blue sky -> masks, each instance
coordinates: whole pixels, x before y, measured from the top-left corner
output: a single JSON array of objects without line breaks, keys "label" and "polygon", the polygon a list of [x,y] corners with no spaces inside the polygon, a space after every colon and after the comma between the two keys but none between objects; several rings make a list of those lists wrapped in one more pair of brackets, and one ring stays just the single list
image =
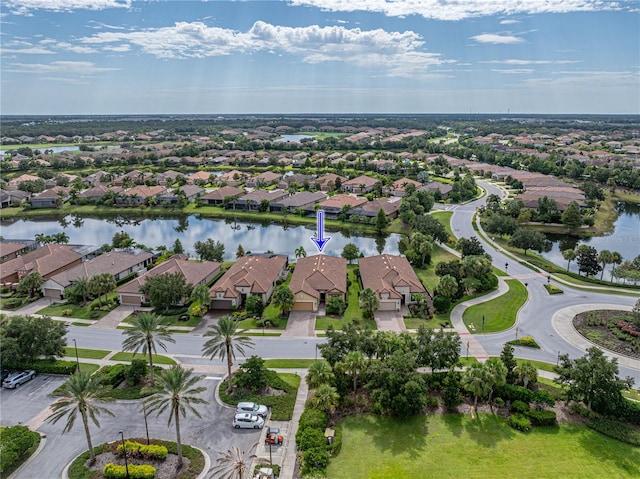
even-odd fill
[{"label": "blue sky", "polygon": [[114,114],[337,113],[640,113],[640,5],[637,0],[309,0],[264,1],[4,0],[0,16],[0,114]]}]

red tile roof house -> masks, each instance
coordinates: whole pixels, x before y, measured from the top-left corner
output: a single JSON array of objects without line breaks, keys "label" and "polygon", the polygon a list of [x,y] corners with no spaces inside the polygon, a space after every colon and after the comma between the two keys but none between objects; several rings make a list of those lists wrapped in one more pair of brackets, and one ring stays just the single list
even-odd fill
[{"label": "red tile roof house", "polygon": [[158,205],[168,205],[177,204],[179,196],[178,195],[181,190],[187,201],[193,201],[200,196],[201,196],[204,191],[204,189],[198,186],[194,185],[187,184],[181,187],[171,190],[167,190],[163,193],[157,196],[157,201]]},{"label": "red tile roof house", "polygon": [[155,198],[164,193],[168,189],[164,186],[137,186],[120,192],[116,201],[120,204],[137,205],[143,204],[149,198]]},{"label": "red tile roof house", "polygon": [[336,187],[336,181],[339,177],[341,183],[348,180],[346,178],[332,173],[328,173],[316,179],[315,184],[320,187],[320,191],[333,191]]},{"label": "red tile roof house", "polygon": [[156,276],[162,274],[182,273],[187,283],[193,286],[209,283],[220,271],[221,263],[209,261],[197,261],[191,260],[185,255],[174,255],[164,262],[158,265],[117,289],[117,293],[121,304],[125,304],[138,306],[149,301],[144,294],[140,292],[140,287],[144,285],[149,277]]},{"label": "red tile roof house", "polygon": [[390,219],[398,218],[401,201],[388,201],[385,199],[378,199],[373,201],[365,203],[358,207],[352,209],[347,212],[347,216],[360,215],[358,216],[376,217],[380,209],[382,209],[385,215]]},{"label": "red tile roof house", "polygon": [[389,190],[389,194],[393,196],[402,197],[406,195],[406,185],[410,184],[415,186],[417,188],[423,185],[421,182],[412,179],[406,178],[402,178],[393,182]]},{"label": "red tile roof house", "polygon": [[74,284],[72,283],[80,278],[84,278],[89,279],[97,274],[106,273],[111,274],[116,282],[121,280],[130,274],[140,271],[146,271],[147,265],[151,263],[154,257],[152,253],[144,252],[134,254],[116,251],[103,254],[96,257],[70,269],[55,275],[46,280],[42,287],[43,296],[58,299],[63,299],[65,290]]},{"label": "red tile roof house", "polygon": [[236,198],[230,204],[233,209],[256,211],[259,211],[262,201],[265,200],[270,204],[283,198],[289,195],[288,191],[280,190],[255,190],[243,196]]},{"label": "red tile roof house", "polygon": [[315,204],[319,203],[327,198],[326,194],[322,192],[315,192],[303,191],[287,197],[271,202],[271,211],[278,212],[283,212],[294,213],[297,209],[308,210],[314,210]]},{"label": "red tile roof house", "polygon": [[197,172],[192,174],[188,176],[187,175],[187,179],[188,183],[195,184],[197,180],[199,182],[204,182],[205,184],[209,182],[209,178],[211,174],[210,172],[203,171],[199,171]]},{"label": "red tile roof house", "polygon": [[3,263],[12,259],[14,259],[25,253],[29,251],[30,247],[28,244],[19,243],[7,241],[0,241],[0,263]]},{"label": "red tile roof house", "polygon": [[294,294],[295,303],[292,310],[299,311],[310,311],[317,312],[320,305],[326,302],[331,297],[339,297],[346,301],[347,283],[347,259],[321,254],[298,259],[289,286]]},{"label": "red tile roof house", "polygon": [[0,264],[0,284],[6,284],[17,283],[25,276],[34,271],[39,272],[42,277],[46,279],[54,275],[78,265],[82,262],[83,255],[73,250],[78,246],[51,244],[47,244],[31,252]]},{"label": "red tile roof house", "polygon": [[235,170],[227,171],[216,179],[216,183],[219,185],[226,183],[227,186],[238,186],[246,181],[247,175],[241,171]]},{"label": "red tile roof house", "polygon": [[69,199],[71,188],[69,187],[57,186],[46,190],[28,200],[28,201],[32,208],[52,208],[62,206],[62,203]]},{"label": "red tile roof house", "polygon": [[412,294],[426,294],[427,291],[420,281],[406,258],[387,254],[362,258],[358,260],[363,289],[370,288],[375,292],[380,302],[379,311],[400,311],[403,305],[414,303],[412,299]]},{"label": "red tile roof house", "polygon": [[249,296],[256,295],[260,296],[265,304],[268,302],[276,286],[278,280],[285,280],[288,274],[288,257],[283,255],[250,255],[239,258],[229,269],[210,289],[211,299],[211,308],[229,310],[239,308]]},{"label": "red tile roof house", "polygon": [[346,206],[350,209],[366,204],[368,200],[365,198],[347,194],[339,194],[326,199],[319,203],[319,207],[325,212],[325,216],[329,219],[336,219]]},{"label": "red tile roof house", "polygon": [[265,171],[247,180],[245,187],[252,188],[259,187],[263,185],[267,186],[272,184],[276,184],[282,177],[282,175],[274,172],[269,171]]},{"label": "red tile roof house", "polygon": [[342,183],[342,189],[344,192],[365,193],[371,192],[376,184],[380,181],[379,180],[365,175],[361,175],[354,178],[346,181]]},{"label": "red tile roof house", "polygon": [[230,186],[225,186],[218,189],[205,194],[201,198],[204,204],[211,205],[220,205],[225,203],[225,200],[230,201],[243,195],[246,194],[245,190],[243,189]]}]

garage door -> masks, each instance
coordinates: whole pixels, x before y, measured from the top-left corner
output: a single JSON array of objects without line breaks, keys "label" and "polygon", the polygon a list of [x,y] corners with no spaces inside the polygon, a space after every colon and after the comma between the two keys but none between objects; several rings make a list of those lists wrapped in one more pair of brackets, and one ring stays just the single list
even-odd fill
[{"label": "garage door", "polygon": [[394,301],[380,301],[379,307],[378,310],[381,311],[395,311],[396,309],[396,302]]},{"label": "garage door", "polygon": [[44,288],[44,296],[48,298],[59,299],[61,299],[62,295],[60,290],[56,289],[48,288]]},{"label": "garage door", "polygon": [[121,304],[125,304],[132,305],[140,306],[142,302],[142,298],[140,296],[136,295],[122,295],[121,298]]},{"label": "garage door", "polygon": [[312,302],[303,302],[299,301],[295,303],[292,309],[292,310],[297,311],[314,311],[314,303]]},{"label": "garage door", "polygon": [[218,309],[231,310],[232,308],[232,300],[214,299],[211,304],[211,309]]}]

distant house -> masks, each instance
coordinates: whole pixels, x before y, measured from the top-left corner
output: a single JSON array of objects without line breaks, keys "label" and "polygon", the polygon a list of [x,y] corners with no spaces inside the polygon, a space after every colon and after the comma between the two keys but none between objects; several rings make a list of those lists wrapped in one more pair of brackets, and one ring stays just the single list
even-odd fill
[{"label": "distant house", "polygon": [[0,190],[0,208],[15,206],[20,206],[25,200],[29,198],[30,193],[25,191],[19,190]]},{"label": "distant house", "polygon": [[442,183],[435,181],[429,183],[422,185],[416,189],[420,191],[433,192],[438,191],[443,199],[446,199],[454,187],[450,184]]},{"label": "distant house", "polygon": [[230,186],[225,186],[205,194],[201,198],[204,204],[211,205],[220,205],[225,203],[225,199],[232,200],[246,194],[245,190],[243,189]]},{"label": "distant house", "polygon": [[342,183],[342,189],[344,192],[357,193],[361,194],[366,193],[373,191],[374,187],[380,181],[377,179],[369,176],[363,175],[347,180]]},{"label": "distant house", "polygon": [[0,284],[6,284],[17,283],[25,276],[33,272],[38,272],[43,278],[47,279],[54,275],[78,265],[82,262],[83,255],[75,251],[78,247],[69,245],[47,244],[28,253],[9,260],[3,263],[0,269]]},{"label": "distant house", "polygon": [[339,297],[346,301],[347,283],[347,263],[346,259],[322,254],[299,258],[291,278],[289,286],[294,294],[295,302],[292,310],[303,311],[318,311],[319,306],[324,303],[331,297]]},{"label": "distant house", "polygon": [[36,196],[32,197],[28,201],[32,208],[51,208],[61,206],[65,201],[69,199],[71,188],[59,186],[55,186],[42,192]]},{"label": "distant house", "polygon": [[22,254],[26,253],[31,249],[29,244],[20,243],[8,241],[0,241],[0,264],[10,260],[18,257]]},{"label": "distant house", "polygon": [[139,306],[143,303],[148,302],[148,298],[139,290],[146,282],[148,278],[162,274],[179,273],[183,274],[187,283],[193,286],[209,283],[216,275],[220,273],[220,263],[209,261],[192,261],[185,255],[174,255],[164,262],[147,271],[146,273],[125,284],[117,290],[118,297],[121,304],[125,304]]},{"label": "distant house", "polygon": [[167,190],[165,186],[144,186],[140,185],[123,191],[119,193],[117,201],[118,203],[132,205],[140,205],[146,202],[150,198],[156,198]]},{"label": "distant house", "polygon": [[98,274],[107,273],[111,274],[116,282],[135,272],[142,271],[146,271],[147,265],[151,263],[153,259],[153,254],[146,252],[135,254],[113,251],[83,262],[79,265],[55,275],[46,280],[42,287],[43,296],[58,299],[63,299],[65,290],[74,284],[72,283],[80,278],[89,279]]},{"label": "distant house", "polygon": [[271,211],[278,212],[290,212],[292,213],[299,209],[303,210],[306,209],[313,209],[315,204],[326,199],[327,195],[322,192],[315,192],[303,191],[281,199],[271,202]]},{"label": "distant house", "polygon": [[358,197],[354,195],[340,194],[328,198],[325,200],[319,203],[319,207],[324,211],[327,218],[334,219],[345,209],[347,211],[367,203],[367,199],[362,197]]},{"label": "distant house", "polygon": [[234,199],[230,204],[232,209],[255,211],[259,211],[261,206],[262,201],[267,201],[271,206],[271,203],[280,200],[290,194],[283,190],[255,190],[241,197]]},{"label": "distant house", "polygon": [[227,172],[226,172],[216,178],[216,184],[221,185],[225,184],[228,186],[238,186],[246,181],[247,175],[239,170],[232,170]]},{"label": "distant house", "polygon": [[365,203],[348,211],[347,215],[350,216],[354,215],[372,217],[377,217],[378,211],[382,209],[386,217],[390,219],[394,219],[398,217],[401,201],[388,201],[385,199],[378,199],[373,201]]},{"label": "distant house", "polygon": [[412,185],[417,188],[423,185],[418,181],[407,178],[402,178],[393,182],[389,190],[390,195],[402,197],[406,195],[406,185]]},{"label": "distant house", "polygon": [[253,188],[258,187],[263,184],[268,185],[276,184],[283,176],[280,174],[269,171],[265,171],[247,180],[246,187]]},{"label": "distant house", "polygon": [[192,174],[187,177],[187,181],[192,184],[194,184],[197,182],[204,182],[205,184],[209,182],[209,180],[211,173],[204,171],[199,171],[197,172]]},{"label": "distant house", "polygon": [[337,189],[336,184],[338,179],[341,186],[343,181],[347,181],[347,178],[331,173],[328,173],[320,177],[315,180],[315,184],[320,187],[320,191],[332,191]]},{"label": "distant house", "polygon": [[185,199],[190,202],[193,201],[201,195],[204,191],[204,189],[200,187],[195,185],[191,185],[187,184],[182,187],[174,189],[172,192],[168,190],[156,197],[158,205],[162,205],[166,204],[173,205],[178,203],[179,195],[181,191]]},{"label": "distant house", "polygon": [[281,255],[250,255],[239,258],[229,269],[213,286],[210,290],[212,300],[211,309],[221,309],[230,310],[240,307],[249,296],[256,295],[260,296],[265,304],[269,301],[278,280],[286,279],[288,272],[288,257]]},{"label": "distant house", "polygon": [[413,303],[412,295],[427,293],[407,259],[403,257],[386,254],[362,258],[358,260],[363,289],[369,288],[374,291],[380,302],[379,311],[400,311],[402,306]]},{"label": "distant house", "polygon": [[311,185],[314,181],[313,176],[296,173],[297,174],[288,175],[284,176],[280,182],[278,183],[278,187],[282,189],[287,189],[291,186],[295,184],[299,188],[303,187],[305,181]]}]

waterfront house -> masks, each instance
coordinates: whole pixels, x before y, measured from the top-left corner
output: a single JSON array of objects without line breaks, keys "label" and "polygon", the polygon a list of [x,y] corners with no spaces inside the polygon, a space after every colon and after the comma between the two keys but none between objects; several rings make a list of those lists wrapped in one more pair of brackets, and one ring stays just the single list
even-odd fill
[{"label": "waterfront house", "polygon": [[347,259],[322,254],[298,258],[289,286],[294,295],[295,302],[292,309],[298,311],[310,311],[317,312],[320,306],[325,304],[330,297],[339,297],[346,301],[347,283]]}]

